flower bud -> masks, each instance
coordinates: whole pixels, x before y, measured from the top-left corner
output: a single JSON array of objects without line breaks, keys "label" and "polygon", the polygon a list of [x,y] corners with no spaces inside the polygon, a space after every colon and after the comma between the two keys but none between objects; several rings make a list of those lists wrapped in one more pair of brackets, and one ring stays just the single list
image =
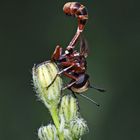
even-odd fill
[{"label": "flower bud", "polygon": [[59,131],[64,134],[64,138],[67,140],[72,140],[71,132],[69,128],[68,130],[69,125],[66,125],[66,123],[63,115],[61,115],[63,114],[59,115],[60,119],[60,124]]},{"label": "flower bud", "polygon": [[61,117],[62,115],[66,123],[68,123],[78,115],[78,111],[79,107],[78,109],[78,103],[76,99],[71,95],[66,95],[62,97],[59,111],[59,116]]},{"label": "flower bud", "polygon": [[54,125],[50,124],[49,125],[40,127],[38,131],[38,136],[40,140],[60,140],[58,138],[56,129]]},{"label": "flower bud", "polygon": [[58,105],[59,101],[60,101],[60,97],[62,85],[62,81],[60,77],[61,76],[56,76],[58,72],[58,69],[56,64],[48,61],[46,62],[45,62],[33,67],[32,71],[33,79],[33,83],[37,93],[38,93],[38,96],[49,109],[52,105]]},{"label": "flower bud", "polygon": [[79,139],[80,137],[81,139],[81,136],[88,132],[88,127],[85,120],[82,118],[76,118],[70,122],[70,127],[73,138]]},{"label": "flower bud", "polygon": [[69,129],[64,129],[63,133],[64,131],[64,139],[67,140],[73,140],[71,133]]}]

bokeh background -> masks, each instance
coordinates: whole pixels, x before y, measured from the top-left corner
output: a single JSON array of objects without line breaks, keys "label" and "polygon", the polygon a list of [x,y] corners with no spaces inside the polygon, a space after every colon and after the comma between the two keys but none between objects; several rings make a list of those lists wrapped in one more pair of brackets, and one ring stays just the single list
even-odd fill
[{"label": "bokeh background", "polygon": [[[139,20],[139,2],[130,0],[120,0],[114,1],[108,0],[104,1],[90,0],[76,0],[87,6],[89,13],[89,20],[84,31],[84,35],[88,42],[90,51],[88,59],[88,72],[90,75],[91,82],[106,89],[107,93],[100,93],[90,88],[86,95],[100,103],[101,107],[97,107],[88,101],[78,96],[79,100],[81,114],[87,121],[89,126],[90,132],[82,138],[85,140],[136,140],[140,139],[140,94],[139,90],[140,84],[140,62],[139,53],[140,49]],[[42,125],[44,125],[52,121],[49,113],[42,103],[38,101],[35,92],[33,91],[31,70],[33,65],[49,59],[54,50],[56,45],[59,44],[65,49],[75,32],[77,25],[77,20],[73,18],[65,16],[62,10],[63,5],[68,0],[44,0],[40,1],[32,0],[9,0],[0,2],[0,140],[37,140],[37,129]]]}]

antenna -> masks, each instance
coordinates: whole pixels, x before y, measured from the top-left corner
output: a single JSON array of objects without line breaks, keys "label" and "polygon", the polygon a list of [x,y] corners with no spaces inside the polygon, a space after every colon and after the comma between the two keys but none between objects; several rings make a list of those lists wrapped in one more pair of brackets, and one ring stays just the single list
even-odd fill
[{"label": "antenna", "polygon": [[78,94],[81,96],[85,98],[93,103],[98,106],[100,106],[98,103],[86,96],[82,94]]}]

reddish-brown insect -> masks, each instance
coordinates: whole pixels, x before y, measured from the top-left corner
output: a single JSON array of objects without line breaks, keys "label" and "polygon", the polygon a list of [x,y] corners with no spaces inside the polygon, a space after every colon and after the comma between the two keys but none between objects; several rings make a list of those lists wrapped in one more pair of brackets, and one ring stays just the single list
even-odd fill
[{"label": "reddish-brown insect", "polygon": [[[88,89],[89,88],[93,88],[98,90],[102,92],[105,90],[103,89],[97,88],[93,86],[91,86],[89,80],[89,76],[86,72],[87,68],[86,58],[88,54],[88,47],[86,42],[85,39],[81,38],[80,41],[80,51],[78,51],[74,49],[76,44],[77,43],[81,33],[84,29],[86,22],[88,18],[88,14],[86,9],[85,6],[84,6],[77,2],[69,2],[65,4],[63,9],[66,14],[68,15],[75,16],[78,20],[78,27],[76,33],[71,41],[67,47],[64,54],[62,54],[62,48],[58,45],[55,50],[51,58],[51,61],[56,63],[58,66],[60,70],[60,72],[55,76],[62,74],[67,77],[71,79],[70,83],[63,88],[64,89],[69,89],[73,92],[71,93],[82,93]],[[81,96],[83,96],[89,100],[97,104],[95,105],[99,105],[98,104],[89,98],[81,94]],[[54,82],[56,78],[53,79],[52,83]],[[52,85],[50,83],[50,85],[48,87]]]},{"label": "reddish-brown insect", "polygon": [[[81,47],[81,51],[79,52],[75,50],[74,49],[77,42],[79,38],[81,33],[84,29],[85,24],[88,18],[88,14],[86,9],[85,6],[84,6],[77,2],[69,2],[65,4],[63,8],[64,12],[68,15],[71,15],[75,16],[78,20],[78,27],[76,33],[71,41],[67,47],[65,52],[66,53],[62,54],[62,49],[60,46],[56,46],[56,48],[51,58],[52,61],[57,62],[58,65],[63,69],[61,73],[66,76],[72,79],[77,80],[77,74],[85,73],[86,69],[86,60],[84,55],[86,54],[87,55],[87,49],[83,50],[85,46],[83,44]],[[83,54],[84,52],[85,54]]]},{"label": "reddish-brown insect", "polygon": [[[80,95],[83,96],[97,105],[99,105],[96,102],[86,96],[85,96],[82,94],[80,94],[81,93],[85,92],[89,88],[93,88],[101,92],[104,92],[105,90],[100,88],[94,87],[96,86],[91,86],[89,80],[89,76],[86,72],[87,68],[87,65],[86,58],[88,54],[88,47],[86,41],[83,39],[81,39],[80,47],[80,51],[79,52],[73,49],[72,50],[71,52],[67,54],[59,55],[58,54],[60,54],[60,51],[57,53],[55,52],[52,57],[53,58],[55,57],[55,61],[57,64],[60,70],[61,71],[57,74],[62,74],[71,79],[70,83],[63,88],[64,89],[62,90],[67,89],[71,90],[74,95],[76,95],[73,93],[79,93]],[[57,55],[60,57],[57,60],[56,58]],[[57,50],[62,50],[59,46],[59,49]],[[51,60],[54,61],[54,59]],[[57,75],[55,76],[57,77]],[[55,82],[55,79],[54,80]]]}]

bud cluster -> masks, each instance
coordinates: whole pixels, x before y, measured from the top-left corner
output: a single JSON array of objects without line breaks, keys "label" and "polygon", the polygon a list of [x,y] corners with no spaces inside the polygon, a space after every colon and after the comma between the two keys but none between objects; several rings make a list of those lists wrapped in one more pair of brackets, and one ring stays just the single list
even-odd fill
[{"label": "bud cluster", "polygon": [[33,67],[32,71],[33,77],[33,81],[35,89],[39,98],[45,105],[48,109],[49,110],[53,120],[54,124],[49,124],[46,126],[41,126],[38,131],[38,136],[40,140],[67,140],[80,139],[87,131],[88,133],[88,127],[86,122],[81,116],[79,112],[79,109],[77,99],[71,95],[66,95],[62,97],[62,81],[61,77],[56,74],[59,72],[56,64],[48,61]]},{"label": "bud cluster", "polygon": [[[67,140],[68,133],[72,139],[72,140],[75,139],[80,139],[82,136],[83,135],[87,132],[88,132],[88,127],[86,122],[81,116],[79,110],[77,99],[75,98],[71,95],[66,95],[64,96],[63,96],[60,104],[59,113],[59,117],[61,118],[61,122],[63,125],[63,127],[62,127],[65,131],[63,132],[65,133],[64,136]],[[67,129],[67,133],[65,132]]]}]

